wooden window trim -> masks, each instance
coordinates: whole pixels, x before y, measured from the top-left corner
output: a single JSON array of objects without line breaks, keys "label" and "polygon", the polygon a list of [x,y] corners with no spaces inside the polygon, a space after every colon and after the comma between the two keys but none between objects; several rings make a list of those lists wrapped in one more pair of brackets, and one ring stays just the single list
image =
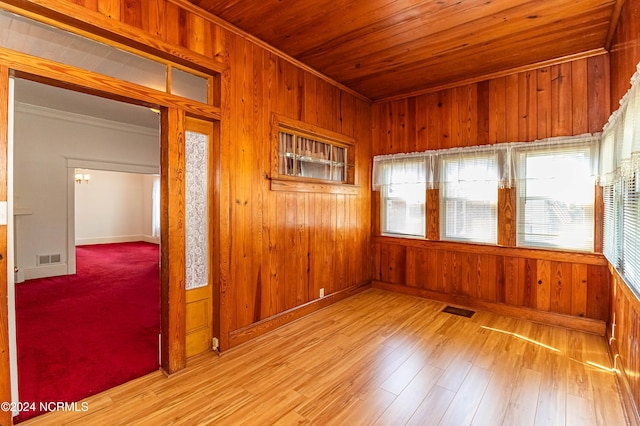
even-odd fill
[{"label": "wooden window trim", "polygon": [[[271,125],[271,160],[270,189],[274,191],[286,191],[342,194],[353,195],[358,193],[359,187],[355,185],[356,178],[355,174],[356,140],[348,136],[307,123],[289,118],[278,114],[273,114]],[[279,133],[282,131],[309,138],[339,147],[346,148],[347,154],[345,168],[346,182],[338,182],[330,180],[281,175],[278,170],[279,150]]]}]

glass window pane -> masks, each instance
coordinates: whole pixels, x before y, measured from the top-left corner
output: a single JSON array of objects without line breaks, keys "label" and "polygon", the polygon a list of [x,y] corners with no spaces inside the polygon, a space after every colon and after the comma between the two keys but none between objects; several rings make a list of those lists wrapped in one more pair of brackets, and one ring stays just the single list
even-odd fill
[{"label": "glass window pane", "polygon": [[185,133],[185,168],[186,206],[185,210],[186,226],[186,247],[185,251],[186,257],[186,289],[190,289],[207,286],[208,282],[209,243],[208,218],[208,148],[209,140],[208,135],[190,131]]},{"label": "glass window pane", "polygon": [[487,243],[497,243],[497,220],[498,164],[496,155],[470,155],[468,156],[455,156],[443,159],[442,170],[443,175],[442,194],[442,235],[442,239]]},{"label": "glass window pane", "polygon": [[280,131],[279,136],[279,163],[278,170],[279,174],[286,175],[294,176],[294,135],[288,134]]},{"label": "glass window pane", "polygon": [[626,280],[632,285],[636,287],[640,287],[640,245],[637,240],[640,233],[640,189],[637,185],[636,172],[624,177],[622,181],[622,224],[623,231],[621,235],[622,269]]},{"label": "glass window pane", "polygon": [[176,95],[203,103],[208,103],[208,79],[176,68],[172,66],[171,77],[171,93]]},{"label": "glass window pane", "polygon": [[318,141],[307,137],[279,132],[279,151],[278,155],[279,159],[278,172],[282,175],[342,182],[346,181],[346,148],[335,146],[330,143]]},{"label": "glass window pane", "polygon": [[383,190],[382,197],[382,221],[381,232],[389,234],[399,234],[425,237],[425,209],[426,187],[424,183],[418,183],[416,184],[396,184],[386,185]]},{"label": "glass window pane", "polygon": [[550,150],[520,152],[519,160],[518,246],[557,248],[589,251],[593,251],[594,205],[594,180],[591,170],[591,149],[583,146]]}]

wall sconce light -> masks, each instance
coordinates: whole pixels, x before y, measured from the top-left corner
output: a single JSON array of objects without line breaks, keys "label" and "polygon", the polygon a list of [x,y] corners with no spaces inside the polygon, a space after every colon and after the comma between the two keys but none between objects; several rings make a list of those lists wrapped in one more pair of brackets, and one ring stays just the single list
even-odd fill
[{"label": "wall sconce light", "polygon": [[88,184],[90,180],[91,179],[90,174],[87,174],[83,173],[83,171],[79,169],[75,169],[74,174],[74,179],[77,184],[81,184],[83,181]]}]

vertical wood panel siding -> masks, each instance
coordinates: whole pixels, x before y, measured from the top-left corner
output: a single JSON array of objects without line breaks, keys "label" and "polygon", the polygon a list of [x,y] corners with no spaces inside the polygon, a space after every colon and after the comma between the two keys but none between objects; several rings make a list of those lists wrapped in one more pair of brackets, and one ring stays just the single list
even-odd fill
[{"label": "vertical wood panel siding", "polygon": [[576,135],[588,132],[600,132],[610,114],[608,102],[604,97],[608,92],[608,55],[602,55],[525,72],[409,98],[374,104],[373,114],[375,118],[373,155],[386,154],[509,142],[525,142],[549,137]]},{"label": "vertical wood panel siding", "polygon": [[[222,351],[239,342],[229,338],[234,332],[317,299],[322,287],[327,296],[370,281],[372,270],[370,259],[370,177],[372,105],[207,19],[166,0],[135,1],[123,0],[66,0],[148,33],[162,40],[212,58],[228,67],[223,76],[222,113],[220,155],[220,219],[220,242],[220,341]],[[313,124],[334,132],[342,133],[356,140],[356,195],[270,191],[271,117],[273,113]]]},{"label": "vertical wood panel siding", "polygon": [[[321,287],[327,295],[370,281],[371,269],[367,261],[370,236],[370,202],[369,181],[371,106],[361,101],[237,35],[228,33],[230,76],[230,122],[222,136],[223,144],[228,140],[229,160],[223,167],[229,167],[230,215],[230,280],[236,294],[222,294],[222,311],[229,314],[230,322],[225,329],[230,333],[319,298]],[[356,182],[360,187],[357,195],[271,191],[268,176],[270,172],[270,122],[273,112],[352,137],[357,141]]]},{"label": "vertical wood panel siding", "polygon": [[608,330],[609,343],[616,362],[617,373],[621,383],[621,392],[628,414],[635,417],[635,424],[640,424],[640,352],[639,348],[640,336],[640,302],[637,297],[615,271],[611,270],[612,289],[611,312],[611,325]]},{"label": "vertical wood panel siding", "polygon": [[619,21],[615,31],[610,50],[611,88],[611,105],[613,110],[617,109],[620,100],[630,87],[630,78],[636,70],[636,66],[640,60],[640,0],[626,0],[623,4],[620,15]]},{"label": "vertical wood panel siding", "polygon": [[[544,312],[591,319],[603,322],[608,320],[609,292],[609,281],[605,262],[587,263],[577,260],[551,260],[554,256],[549,253],[549,259],[533,258],[526,255],[502,255],[478,246],[469,249],[460,244],[448,244],[445,249],[440,244],[426,242],[404,244],[396,239],[379,237],[374,243],[374,279],[383,283],[405,286],[430,292],[476,300],[496,304],[503,304],[517,308],[524,307]],[[448,246],[462,247],[457,249]]]}]

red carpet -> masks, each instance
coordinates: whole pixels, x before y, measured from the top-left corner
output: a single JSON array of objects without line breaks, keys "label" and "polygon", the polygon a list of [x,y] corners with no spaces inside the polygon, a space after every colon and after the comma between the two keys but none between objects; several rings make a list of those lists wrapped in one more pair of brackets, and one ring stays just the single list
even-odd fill
[{"label": "red carpet", "polygon": [[[158,337],[160,325],[159,245],[137,242],[98,245],[77,247],[77,275],[32,280],[16,285],[17,343],[19,379],[19,394],[21,402],[70,402],[76,401],[158,369]],[[40,413],[24,412],[13,420],[23,421]]]}]

